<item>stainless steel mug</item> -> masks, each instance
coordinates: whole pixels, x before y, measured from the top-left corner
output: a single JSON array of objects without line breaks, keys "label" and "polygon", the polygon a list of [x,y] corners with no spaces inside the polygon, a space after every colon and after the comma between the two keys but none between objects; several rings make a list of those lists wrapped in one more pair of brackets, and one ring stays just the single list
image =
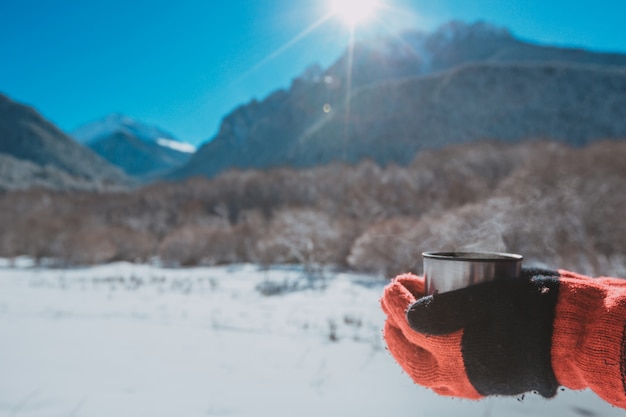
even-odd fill
[{"label": "stainless steel mug", "polygon": [[523,256],[515,254],[484,252],[423,252],[423,261],[426,295],[441,293],[463,288],[475,284],[501,279],[512,279],[520,277]]}]

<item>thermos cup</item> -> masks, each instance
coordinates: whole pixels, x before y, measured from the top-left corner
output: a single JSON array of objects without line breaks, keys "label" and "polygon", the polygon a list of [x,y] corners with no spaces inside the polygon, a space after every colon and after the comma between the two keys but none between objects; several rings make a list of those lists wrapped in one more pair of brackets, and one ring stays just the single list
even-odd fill
[{"label": "thermos cup", "polygon": [[514,279],[520,277],[523,256],[509,253],[481,252],[423,252],[423,261],[426,295],[451,291],[479,283],[502,279]]}]

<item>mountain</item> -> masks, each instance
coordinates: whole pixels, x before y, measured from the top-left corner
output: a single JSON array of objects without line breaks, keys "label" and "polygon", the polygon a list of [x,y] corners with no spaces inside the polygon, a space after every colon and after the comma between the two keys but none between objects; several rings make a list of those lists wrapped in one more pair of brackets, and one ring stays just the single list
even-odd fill
[{"label": "mountain", "polygon": [[[232,168],[264,168],[287,165],[301,167],[333,160],[355,160],[369,158],[382,162],[408,162],[418,149],[487,138],[515,140],[529,137],[550,137],[580,144],[598,138],[626,136],[626,126],[623,103],[626,92],[623,88],[626,55],[538,45],[517,39],[508,31],[483,22],[473,23],[452,22],[429,34],[421,32],[406,32],[397,37],[383,37],[358,43],[326,70],[314,65],[293,81],[289,89],[276,91],[260,102],[256,100],[237,108],[225,117],[216,136],[197,151],[187,164],[171,174],[170,178],[182,178],[199,175],[210,176]],[[609,108],[609,113],[601,114],[598,108]]]},{"label": "mountain", "polygon": [[32,108],[14,101],[0,93],[0,160],[2,164],[0,171],[0,189],[28,188],[32,186],[39,186],[58,189],[95,189],[127,187],[133,182],[116,168],[109,164],[87,148],[77,143]]},{"label": "mountain", "polygon": [[409,163],[418,150],[441,148],[451,144],[473,142],[482,139],[494,139],[512,142],[527,139],[549,138],[575,145],[584,145],[596,139],[613,138],[626,138],[626,69],[613,69],[555,64],[473,64],[460,67],[438,75],[386,82],[361,89],[351,97],[349,119],[345,108],[340,109],[290,144],[283,157],[289,165],[308,166],[328,162],[339,157],[352,163],[369,157],[380,163]]},{"label": "mountain", "polygon": [[180,141],[169,133],[159,128],[145,124],[123,115],[113,114],[102,119],[85,125],[70,133],[78,142],[83,143],[109,162],[119,167],[127,174],[140,180],[147,181],[154,179],[186,163],[195,150],[194,146]]},{"label": "mountain", "polygon": [[[357,44],[352,59],[353,73],[353,84],[360,86],[382,80],[428,74],[446,70],[465,64],[477,62],[513,62],[517,63],[532,62],[553,62],[617,66],[626,66],[626,54],[600,53],[578,49],[539,45],[517,39],[506,29],[483,22],[468,24],[457,20],[443,25],[435,31],[429,34],[418,31],[407,31],[396,37],[381,37]],[[329,68],[328,72],[338,75],[347,73],[350,56],[346,52],[338,61]]]}]

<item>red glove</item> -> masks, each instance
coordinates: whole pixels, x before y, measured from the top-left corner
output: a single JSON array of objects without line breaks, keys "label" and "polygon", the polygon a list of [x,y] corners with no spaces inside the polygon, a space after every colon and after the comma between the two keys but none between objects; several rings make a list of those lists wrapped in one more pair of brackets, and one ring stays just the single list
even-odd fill
[{"label": "red glove", "polygon": [[416,383],[430,388],[439,394],[474,399],[490,395],[513,395],[535,391],[546,397],[555,396],[559,385],[574,389],[590,388],[611,404],[626,408],[626,280],[611,278],[591,278],[565,271],[524,270],[521,278],[514,280],[498,280],[432,296],[424,296],[423,278],[408,274],[397,277],[386,287],[381,302],[387,317],[384,336],[391,354]]}]

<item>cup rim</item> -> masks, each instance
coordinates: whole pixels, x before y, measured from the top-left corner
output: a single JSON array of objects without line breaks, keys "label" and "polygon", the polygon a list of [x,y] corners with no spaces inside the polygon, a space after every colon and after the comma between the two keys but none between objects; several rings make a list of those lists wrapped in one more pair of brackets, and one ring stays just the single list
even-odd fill
[{"label": "cup rim", "polygon": [[483,262],[504,262],[519,261],[523,260],[523,256],[518,254],[511,253],[497,252],[453,251],[445,252],[428,251],[422,253],[423,258],[429,259],[450,261]]}]

